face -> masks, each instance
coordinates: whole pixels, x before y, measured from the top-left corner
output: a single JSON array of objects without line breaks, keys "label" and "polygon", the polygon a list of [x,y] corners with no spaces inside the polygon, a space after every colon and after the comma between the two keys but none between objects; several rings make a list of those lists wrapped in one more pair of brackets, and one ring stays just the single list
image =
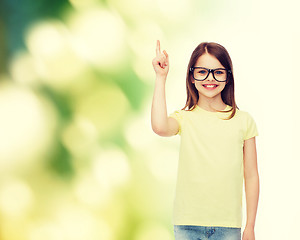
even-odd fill
[{"label": "face", "polygon": [[[211,72],[208,77],[204,80],[202,81],[198,81],[192,78],[192,83],[194,83],[196,88],[197,89],[199,93],[199,98],[201,94],[203,97],[212,98],[221,97],[221,93],[224,88],[225,88],[226,82],[220,82],[215,80]],[[220,68],[224,68],[224,67],[214,56],[207,53],[205,53],[199,57],[194,67],[202,67],[212,69]],[[203,86],[209,84],[214,84],[218,86],[215,88],[205,88],[205,86]]]}]

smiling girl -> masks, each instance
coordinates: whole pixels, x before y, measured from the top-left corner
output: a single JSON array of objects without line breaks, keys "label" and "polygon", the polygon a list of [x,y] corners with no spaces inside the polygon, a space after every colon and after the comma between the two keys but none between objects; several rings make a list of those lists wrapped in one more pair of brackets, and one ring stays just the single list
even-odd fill
[{"label": "smiling girl", "polygon": [[259,178],[257,166],[257,158],[255,137],[258,133],[255,121],[249,113],[238,109],[235,101],[234,90],[234,79],[231,59],[226,49],[219,44],[211,42],[204,42],[198,45],[191,55],[187,70],[186,82],[187,98],[185,107],[168,115],[167,111],[165,93],[165,85],[169,67],[169,56],[165,50],[161,53],[159,40],[157,41],[156,56],[152,62],[156,75],[156,79],[151,112],[151,122],[153,131],[160,136],[168,136],[181,135],[179,154],[178,171],[174,204],[173,219],[175,240],[202,240],[206,239],[215,240],[241,240],[243,180],[245,184],[247,211],[247,222],[243,233],[242,240],[255,240],[254,228],[259,194]]}]

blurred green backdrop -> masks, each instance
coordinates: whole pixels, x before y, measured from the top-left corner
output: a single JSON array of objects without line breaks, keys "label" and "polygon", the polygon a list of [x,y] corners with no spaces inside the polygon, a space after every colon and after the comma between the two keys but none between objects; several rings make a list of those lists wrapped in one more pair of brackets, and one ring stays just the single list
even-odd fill
[{"label": "blurred green backdrop", "polygon": [[[177,151],[173,145],[161,140],[151,132],[148,116],[153,80],[151,60],[155,52],[156,38],[164,36],[162,28],[154,20],[158,7],[150,1],[123,1],[65,0],[26,0],[21,2],[14,0],[1,0],[1,39],[0,111],[1,115],[0,158],[0,240],[60,240],[91,239],[115,240],[134,239],[138,240],[157,239],[172,239],[172,227],[170,223],[172,196],[174,185],[175,167],[165,167],[173,161],[164,158]],[[159,13],[160,20],[166,19]]]}]

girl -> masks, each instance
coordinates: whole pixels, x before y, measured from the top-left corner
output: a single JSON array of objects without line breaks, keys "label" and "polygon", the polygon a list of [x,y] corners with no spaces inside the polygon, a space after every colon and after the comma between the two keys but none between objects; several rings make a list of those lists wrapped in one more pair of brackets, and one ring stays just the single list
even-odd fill
[{"label": "girl", "polygon": [[225,48],[219,44],[211,42],[204,42],[198,45],[192,54],[188,65],[186,81],[187,97],[185,107],[180,110],[174,112],[168,116],[165,95],[165,84],[169,68],[169,56],[165,50],[161,53],[159,40],[157,41],[156,56],[152,62],[156,75],[156,79],[151,112],[151,122],[153,131],[160,136],[167,136],[180,135],[181,137],[178,167],[178,173],[173,214],[174,234],[176,240],[233,240],[241,239],[243,181],[245,178],[245,186],[247,209],[247,220],[242,240],[255,240],[254,228],[259,194],[259,177],[257,167],[257,158],[255,137],[258,133],[255,121],[248,112],[240,110],[235,103],[234,90],[234,79],[231,59]]}]

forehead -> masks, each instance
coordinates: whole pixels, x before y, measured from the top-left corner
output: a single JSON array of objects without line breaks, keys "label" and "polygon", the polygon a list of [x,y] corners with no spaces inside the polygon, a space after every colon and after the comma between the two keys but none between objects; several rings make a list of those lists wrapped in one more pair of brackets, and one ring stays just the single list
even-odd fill
[{"label": "forehead", "polygon": [[206,54],[201,55],[196,62],[195,66],[198,67],[204,67],[213,69],[216,68],[224,68],[224,66],[219,62],[217,58],[212,55],[208,53],[204,53]]}]

